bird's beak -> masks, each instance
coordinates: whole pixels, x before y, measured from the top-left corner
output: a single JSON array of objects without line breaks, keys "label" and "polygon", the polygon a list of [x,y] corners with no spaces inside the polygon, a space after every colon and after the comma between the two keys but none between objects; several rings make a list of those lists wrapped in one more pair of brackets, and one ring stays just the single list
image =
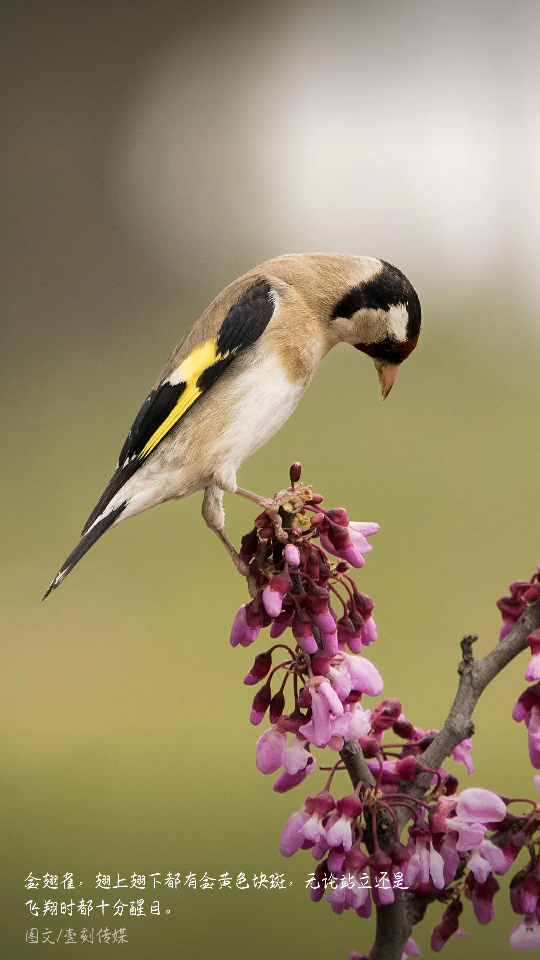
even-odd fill
[{"label": "bird's beak", "polygon": [[375,359],[374,363],[376,367],[379,379],[383,400],[387,397],[395,381],[400,368],[400,364],[383,361]]}]

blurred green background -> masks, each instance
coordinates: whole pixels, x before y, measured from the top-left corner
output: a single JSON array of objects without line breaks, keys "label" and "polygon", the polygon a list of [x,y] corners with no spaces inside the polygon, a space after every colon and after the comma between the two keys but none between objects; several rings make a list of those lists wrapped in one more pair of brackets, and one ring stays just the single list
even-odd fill
[{"label": "blurred green background", "polygon": [[[145,514],[104,538],[46,605],[39,601],[108,479],[133,416],[176,341],[224,285],[261,260],[295,250],[338,250],[384,257],[407,272],[425,309],[422,338],[385,405],[369,360],[342,346],[326,359],[294,417],[240,472],[241,485],[270,495],[286,483],[289,463],[301,460],[304,479],[353,518],[378,521],[382,528],[357,583],[375,598],[381,639],[368,653],[414,723],[425,728],[442,724],[456,687],[459,641],[465,633],[479,633],[478,655],[496,641],[500,619],[494,603],[513,579],[531,576],[539,559],[536,503],[538,488],[538,130],[529,118],[537,96],[536,5],[452,4],[407,1],[265,4],[226,2],[25,0],[3,4],[2,69],[7,120],[4,167],[2,410],[2,570],[0,592],[4,674],[2,701],[3,955],[17,960],[51,948],[25,944],[26,928],[127,927],[126,955],[137,958],[346,958],[350,949],[368,952],[373,925],[310,903],[303,884],[314,864],[308,852],[285,862],[276,849],[282,824],[303,801],[305,789],[278,797],[253,765],[257,731],[247,723],[252,693],[241,684],[254,653],[228,647],[229,626],[245,593],[242,582],[199,516],[199,497]],[[523,687],[524,658],[492,683],[477,710],[473,784],[523,796],[533,791],[524,730],[509,719],[513,702]],[[147,875],[146,910],[156,897],[170,913],[142,918],[31,918],[25,900],[68,899],[63,892],[27,891],[27,875],[75,873],[78,897],[96,900],[95,874]],[[149,873],[285,874],[288,890],[149,890]],[[466,906],[462,924],[470,938],[448,943],[446,957],[509,957],[508,933],[516,921],[501,891],[493,924],[480,929]],[[228,497],[228,531],[235,542],[251,527],[252,509]],[[415,936],[424,953],[443,909],[436,904]],[[69,947],[74,956],[105,948],[96,943]]]}]

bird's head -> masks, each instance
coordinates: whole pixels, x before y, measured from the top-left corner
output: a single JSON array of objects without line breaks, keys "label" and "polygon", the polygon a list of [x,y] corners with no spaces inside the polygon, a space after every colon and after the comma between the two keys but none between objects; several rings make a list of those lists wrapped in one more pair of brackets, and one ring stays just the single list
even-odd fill
[{"label": "bird's head", "polygon": [[421,316],[420,302],[415,290],[401,271],[385,261],[371,261],[381,266],[366,279],[349,288],[333,309],[332,322],[339,340],[349,343],[372,358],[378,373],[383,399],[389,394],[401,364],[415,348],[420,334]]}]

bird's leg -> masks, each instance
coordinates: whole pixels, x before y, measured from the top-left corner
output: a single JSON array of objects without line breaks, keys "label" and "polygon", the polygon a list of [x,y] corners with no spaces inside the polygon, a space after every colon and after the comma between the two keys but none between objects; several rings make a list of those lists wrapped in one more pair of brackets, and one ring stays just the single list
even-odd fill
[{"label": "bird's leg", "polygon": [[209,528],[214,531],[226,549],[240,574],[247,579],[250,592],[253,596],[254,580],[248,565],[241,558],[225,533],[224,528],[225,516],[222,503],[223,491],[215,485],[211,485],[205,488],[202,509],[202,515]]},{"label": "bird's leg", "polygon": [[282,518],[279,512],[280,508],[285,502],[290,501],[294,496],[291,490],[282,491],[272,499],[265,498],[237,486],[235,492],[239,495],[254,502],[262,507],[267,514],[273,526],[276,539],[282,543],[288,542],[288,536],[283,527]]}]

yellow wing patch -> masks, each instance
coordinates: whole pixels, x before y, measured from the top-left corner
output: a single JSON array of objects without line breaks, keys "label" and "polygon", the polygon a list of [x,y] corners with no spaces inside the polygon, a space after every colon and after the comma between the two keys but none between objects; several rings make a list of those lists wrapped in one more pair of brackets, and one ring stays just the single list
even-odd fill
[{"label": "yellow wing patch", "polygon": [[186,382],[186,387],[171,411],[150,438],[140,453],[140,458],[143,459],[150,454],[156,446],[192,405],[202,392],[196,384],[202,373],[218,359],[217,338],[206,342],[195,348],[169,378],[170,382],[177,383]]},{"label": "yellow wing patch", "polygon": [[205,342],[193,350],[173,373],[170,378],[174,382],[184,381],[189,385],[191,380],[197,380],[207,367],[213,364],[217,358],[217,338]]}]

